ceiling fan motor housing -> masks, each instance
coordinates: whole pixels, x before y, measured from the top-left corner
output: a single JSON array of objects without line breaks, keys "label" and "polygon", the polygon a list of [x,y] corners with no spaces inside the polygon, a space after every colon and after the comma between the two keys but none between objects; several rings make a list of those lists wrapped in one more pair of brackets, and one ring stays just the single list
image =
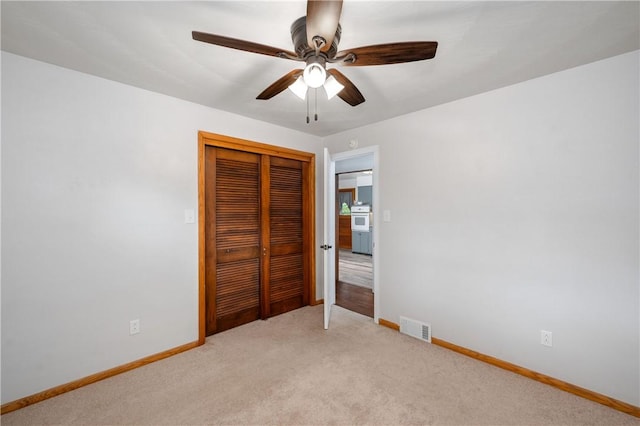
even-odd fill
[{"label": "ceiling fan motor housing", "polygon": [[[291,27],[291,35],[296,54],[302,59],[306,59],[310,56],[315,55],[315,49],[307,43],[306,19],[306,15],[295,20]],[[334,38],[330,48],[325,52],[321,52],[320,55],[324,55],[331,60],[337,54],[341,33],[341,26],[338,24]]]}]

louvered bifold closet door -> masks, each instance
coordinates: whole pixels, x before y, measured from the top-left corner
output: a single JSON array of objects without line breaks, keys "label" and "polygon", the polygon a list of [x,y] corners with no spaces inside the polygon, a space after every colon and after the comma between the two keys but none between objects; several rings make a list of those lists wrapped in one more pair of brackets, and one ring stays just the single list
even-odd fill
[{"label": "louvered bifold closet door", "polygon": [[268,219],[268,236],[264,242],[268,242],[268,261],[263,268],[266,284],[262,297],[268,301],[268,305],[263,307],[263,316],[272,316],[308,305],[309,294],[305,283],[308,278],[307,273],[304,239],[305,224],[304,220],[305,198],[303,194],[307,163],[295,160],[273,157],[263,160],[263,170],[268,163],[268,178],[263,171],[263,181],[268,180],[268,197],[263,194],[263,213],[268,209],[268,218],[263,218],[263,226]]},{"label": "louvered bifold closet door", "polygon": [[207,147],[205,154],[205,179],[216,184],[207,186],[214,194],[206,194],[205,219],[207,226],[206,256],[208,265],[215,265],[215,268],[207,268],[206,275],[205,301],[207,305],[206,334],[210,335],[260,318],[260,155],[219,148]]}]

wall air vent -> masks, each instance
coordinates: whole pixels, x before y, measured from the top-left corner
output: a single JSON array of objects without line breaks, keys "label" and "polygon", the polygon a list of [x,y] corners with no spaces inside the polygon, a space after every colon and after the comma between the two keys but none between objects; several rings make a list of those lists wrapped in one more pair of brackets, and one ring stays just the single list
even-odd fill
[{"label": "wall air vent", "polygon": [[431,343],[431,325],[426,323],[421,322],[401,316],[400,319],[400,332],[429,343]]}]

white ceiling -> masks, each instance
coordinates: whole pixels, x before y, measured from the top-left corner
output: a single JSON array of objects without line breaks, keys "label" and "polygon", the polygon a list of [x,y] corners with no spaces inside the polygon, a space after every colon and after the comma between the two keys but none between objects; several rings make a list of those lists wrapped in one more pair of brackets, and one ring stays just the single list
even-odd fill
[{"label": "white ceiling", "polygon": [[33,2],[1,2],[2,50],[157,92],[319,136],[328,135],[631,51],[640,49],[640,2],[581,2],[393,1],[389,2],[345,0],[341,17],[342,33],[339,50],[374,44],[404,41],[439,41],[437,56],[431,60],[404,64],[362,67],[342,67],[341,71],[360,89],[366,99],[365,103],[353,108],[338,98],[327,101],[322,91],[318,91],[318,122],[306,123],[306,103],[287,90],[268,101],[255,100],[256,96],[274,81],[294,68],[300,68],[302,63],[196,42],[191,37],[191,30],[213,33],[293,50],[289,29],[292,22],[306,13],[306,1],[295,1],[113,2],[57,1]]}]

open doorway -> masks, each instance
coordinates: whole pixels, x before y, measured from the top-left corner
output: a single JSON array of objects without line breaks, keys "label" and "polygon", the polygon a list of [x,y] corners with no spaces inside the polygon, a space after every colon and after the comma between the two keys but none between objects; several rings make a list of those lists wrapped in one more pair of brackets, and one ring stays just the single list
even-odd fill
[{"label": "open doorway", "polygon": [[[324,197],[324,203],[327,207],[323,216],[324,224],[324,268],[323,290],[324,298],[324,328],[329,329],[331,313],[331,306],[337,303],[337,285],[339,274],[339,250],[333,249],[329,257],[329,251],[332,247],[339,248],[339,222],[338,193],[338,175],[345,173],[368,170],[372,170],[372,190],[371,201],[373,206],[380,205],[379,200],[378,181],[379,149],[377,145],[334,154],[330,154],[327,148],[324,149],[324,180],[325,184]],[[381,300],[379,277],[380,273],[379,254],[379,235],[380,216],[373,213],[373,230],[371,234],[373,289],[369,293],[372,298],[375,293],[373,308],[373,321],[378,324]]]},{"label": "open doorway", "polygon": [[335,176],[338,188],[337,197],[338,216],[336,220],[338,237],[338,249],[336,293],[336,304],[345,308],[373,318],[374,314],[373,269],[372,255],[373,251],[373,222],[372,218],[373,200],[373,171],[369,169],[360,171],[340,173]]},{"label": "open doorway", "polygon": [[376,246],[377,236],[375,232],[376,224],[374,212],[377,199],[377,182],[378,146],[334,154],[332,163],[334,164],[332,173],[335,177],[335,197],[335,240],[336,244],[335,259],[335,296],[334,303],[342,307],[370,317],[377,321],[378,306],[380,302],[375,295],[378,289],[376,260],[377,256]]}]

